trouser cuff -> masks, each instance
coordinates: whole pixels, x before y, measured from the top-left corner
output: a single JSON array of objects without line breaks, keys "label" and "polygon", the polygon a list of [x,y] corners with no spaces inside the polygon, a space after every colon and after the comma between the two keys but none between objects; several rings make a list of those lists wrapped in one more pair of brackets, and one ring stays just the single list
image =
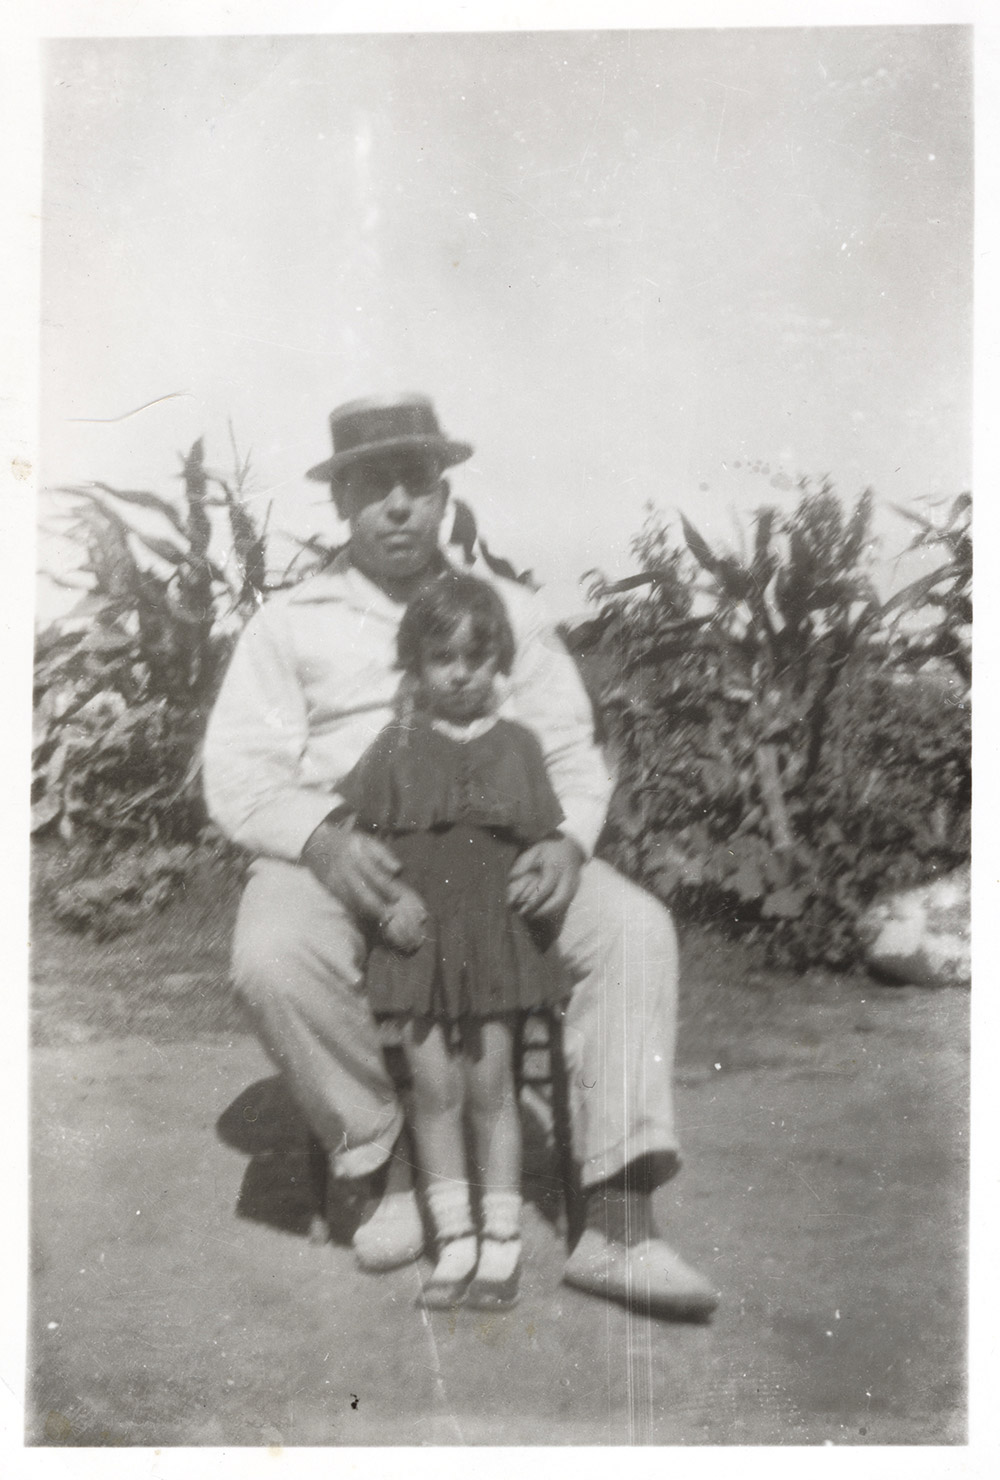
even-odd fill
[{"label": "trouser cuff", "polygon": [[582,1188],[587,1189],[616,1176],[635,1161],[644,1160],[648,1165],[650,1189],[669,1181],[677,1172],[682,1164],[680,1151],[672,1129],[645,1125],[640,1134],[627,1137],[613,1147],[606,1149],[582,1162],[580,1170]]},{"label": "trouser cuff", "polygon": [[354,1147],[338,1147],[329,1154],[334,1176],[338,1179],[355,1179],[371,1175],[386,1162],[403,1127],[404,1115],[401,1107],[394,1104],[389,1122],[383,1131],[370,1141]]}]

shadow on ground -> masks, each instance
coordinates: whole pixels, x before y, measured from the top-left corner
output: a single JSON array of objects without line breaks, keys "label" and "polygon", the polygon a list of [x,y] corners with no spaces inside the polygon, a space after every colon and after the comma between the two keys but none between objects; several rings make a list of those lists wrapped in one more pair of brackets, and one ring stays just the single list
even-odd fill
[{"label": "shadow on ground", "polygon": [[[301,1237],[316,1236],[316,1216],[329,1212],[334,1242],[350,1242],[350,1216],[346,1207],[338,1217],[334,1183],[325,1204],[314,1158],[315,1150],[308,1127],[282,1076],[274,1075],[258,1080],[241,1091],[216,1120],[216,1132],[223,1143],[248,1158],[235,1204],[236,1216],[267,1225],[276,1230]],[[563,1190],[553,1170],[553,1153],[544,1121],[527,1108],[522,1114],[524,1168],[523,1189],[525,1200],[551,1228],[564,1227]]]}]

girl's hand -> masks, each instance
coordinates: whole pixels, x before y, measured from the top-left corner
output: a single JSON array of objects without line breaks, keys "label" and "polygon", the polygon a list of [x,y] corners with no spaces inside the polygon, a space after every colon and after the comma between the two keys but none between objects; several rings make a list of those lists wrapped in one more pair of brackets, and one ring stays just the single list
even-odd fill
[{"label": "girl's hand", "polygon": [[528,919],[551,919],[557,917],[567,909],[576,892],[584,859],[579,846],[566,837],[547,838],[528,848],[514,861],[509,877],[508,900],[509,906]]}]

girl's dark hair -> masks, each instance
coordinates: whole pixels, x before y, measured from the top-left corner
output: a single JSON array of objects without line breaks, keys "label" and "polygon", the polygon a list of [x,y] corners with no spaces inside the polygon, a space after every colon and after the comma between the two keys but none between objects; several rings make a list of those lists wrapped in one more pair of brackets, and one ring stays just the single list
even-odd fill
[{"label": "girl's dark hair", "polygon": [[515,654],[515,637],[502,599],[493,586],[475,577],[456,571],[449,571],[418,592],[406,607],[397,635],[397,665],[412,676],[418,674],[426,644],[448,640],[466,616],[471,619],[473,642],[477,648],[495,655],[499,672],[510,674]]}]

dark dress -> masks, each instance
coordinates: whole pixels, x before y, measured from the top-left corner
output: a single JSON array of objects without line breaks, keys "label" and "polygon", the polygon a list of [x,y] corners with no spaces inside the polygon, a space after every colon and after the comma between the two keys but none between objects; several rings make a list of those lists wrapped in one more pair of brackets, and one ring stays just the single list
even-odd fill
[{"label": "dark dress", "polygon": [[419,715],[411,722],[388,725],[338,789],[357,815],[358,826],[384,839],[402,864],[402,878],[421,895],[430,917],[424,942],[412,955],[396,952],[376,936],[367,967],[367,991],[374,1012],[459,1023],[556,1002],[568,995],[571,984],[550,946],[555,933],[551,926],[534,927],[509,908],[505,899],[511,865],[524,848],[554,833],[563,816],[547,776],[540,746],[534,735],[521,725],[499,719],[483,736],[460,742],[434,729],[428,719]]}]

